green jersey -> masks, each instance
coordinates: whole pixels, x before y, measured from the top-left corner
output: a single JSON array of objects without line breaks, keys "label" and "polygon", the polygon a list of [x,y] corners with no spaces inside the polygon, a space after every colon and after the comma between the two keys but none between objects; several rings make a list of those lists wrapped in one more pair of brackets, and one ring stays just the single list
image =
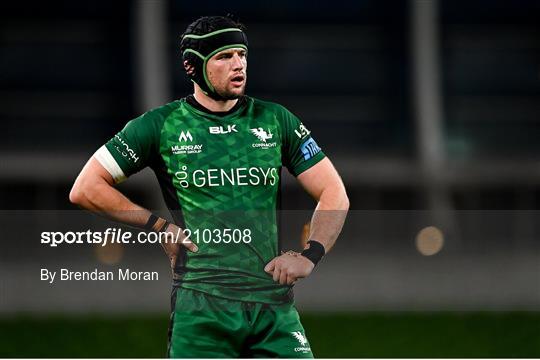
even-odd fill
[{"label": "green jersey", "polygon": [[175,278],[181,287],[233,300],[260,302],[272,304],[285,302],[290,299],[291,287],[276,283],[264,270],[264,266],[279,253],[277,214],[281,169],[284,165],[295,177],[317,163],[325,156],[299,119],[282,106],[246,96],[236,110],[224,116],[220,116],[199,110],[184,99],[178,100],[150,111],[131,121],[96,153],[96,157],[118,182],[148,166],[152,168],[158,178],[166,203],[176,222],[199,248],[197,253],[186,252],[183,247],[175,271]]}]

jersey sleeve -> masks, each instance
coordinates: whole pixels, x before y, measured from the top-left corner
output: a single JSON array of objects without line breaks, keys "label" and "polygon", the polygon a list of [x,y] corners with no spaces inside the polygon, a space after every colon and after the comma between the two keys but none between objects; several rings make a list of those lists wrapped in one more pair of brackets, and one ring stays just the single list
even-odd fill
[{"label": "jersey sleeve", "polygon": [[159,122],[154,113],[148,112],[128,122],[126,126],[96,152],[94,156],[111,175],[116,183],[121,182],[131,175],[150,165],[155,157],[159,152],[159,145],[160,129]]},{"label": "jersey sleeve", "polygon": [[283,139],[282,160],[284,165],[292,175],[297,176],[313,166],[323,159],[325,155],[321,149],[317,144],[309,131],[296,116],[286,109],[282,108],[281,119],[282,123]]}]

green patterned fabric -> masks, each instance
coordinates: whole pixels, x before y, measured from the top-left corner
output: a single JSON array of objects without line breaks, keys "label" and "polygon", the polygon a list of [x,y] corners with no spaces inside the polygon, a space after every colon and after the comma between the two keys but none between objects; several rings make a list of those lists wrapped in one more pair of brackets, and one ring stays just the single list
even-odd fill
[{"label": "green patterned fabric", "polygon": [[280,105],[247,97],[245,103],[234,112],[225,116],[218,116],[198,110],[182,99],[150,111],[129,122],[126,127],[107,143],[106,147],[123,173],[115,178],[127,177],[147,166],[152,167],[158,177],[167,204],[179,225],[186,227],[191,234],[190,239],[199,245],[199,252],[183,254],[175,271],[182,287],[229,299],[267,303],[280,303],[290,300],[290,287],[277,284],[262,269],[279,251],[276,211],[280,186],[280,171],[284,165],[295,177],[319,162],[325,156],[297,117]]}]

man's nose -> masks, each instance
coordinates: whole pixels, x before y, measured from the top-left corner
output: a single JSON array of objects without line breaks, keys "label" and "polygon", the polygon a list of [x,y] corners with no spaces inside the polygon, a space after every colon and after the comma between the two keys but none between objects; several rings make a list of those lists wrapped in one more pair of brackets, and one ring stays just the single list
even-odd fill
[{"label": "man's nose", "polygon": [[239,70],[243,69],[244,65],[244,64],[241,57],[237,54],[234,54],[232,60],[233,58],[233,70]]}]

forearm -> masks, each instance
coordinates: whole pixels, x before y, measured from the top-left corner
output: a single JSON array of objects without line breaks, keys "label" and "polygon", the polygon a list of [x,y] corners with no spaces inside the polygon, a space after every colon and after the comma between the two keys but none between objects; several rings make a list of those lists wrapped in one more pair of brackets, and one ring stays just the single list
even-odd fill
[{"label": "forearm", "polygon": [[90,185],[76,190],[80,192],[73,196],[75,201],[71,201],[79,206],[87,210],[97,213],[113,220],[137,227],[141,227],[145,225],[151,215],[150,211],[134,203],[114,187],[105,182]]},{"label": "forearm", "polygon": [[324,246],[326,254],[333,247],[343,227],[347,214],[349,206],[349,201],[343,186],[336,186],[324,190],[321,195],[311,220],[310,233],[310,239],[320,242]]},{"label": "forearm", "polygon": [[[344,223],[349,206],[349,201],[342,183],[340,179],[335,186],[328,186],[322,192],[312,218],[311,223],[310,240],[318,241],[321,245],[311,242],[301,254],[293,252],[287,252],[276,257],[265,266],[264,270],[269,274],[273,276],[273,280],[282,284],[292,285],[299,279],[307,277],[313,270],[315,266],[325,253],[331,249],[340,233]],[[324,250],[320,247],[324,246]]]},{"label": "forearm", "polygon": [[97,160],[91,158],[85,166],[77,178],[69,195],[70,201],[80,207],[107,217],[113,220],[125,223],[132,226],[141,227],[146,224],[150,216],[150,212],[142,207],[134,203],[125,196],[113,186],[114,182],[109,173],[101,166]]}]

